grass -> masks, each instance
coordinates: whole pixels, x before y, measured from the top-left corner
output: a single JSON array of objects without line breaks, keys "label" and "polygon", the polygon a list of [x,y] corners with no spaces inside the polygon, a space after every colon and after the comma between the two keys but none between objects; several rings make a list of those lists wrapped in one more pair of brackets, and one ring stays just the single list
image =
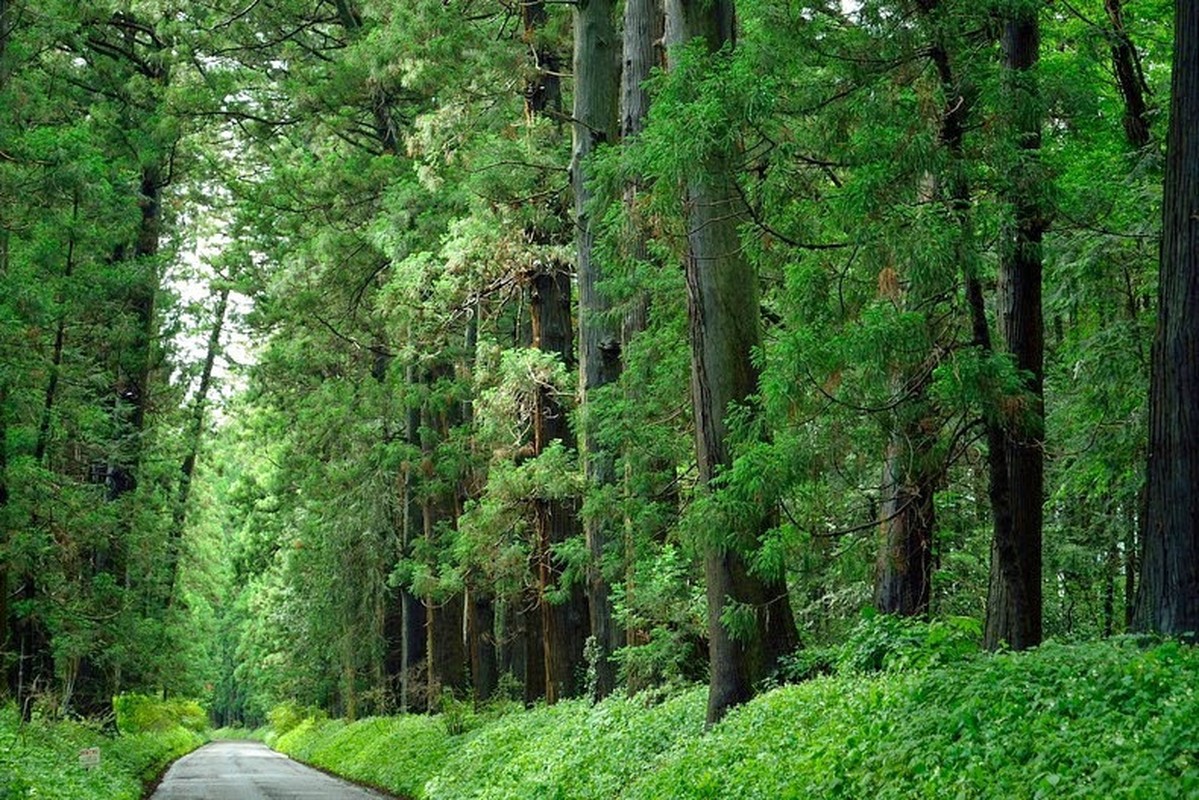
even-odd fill
[{"label": "grass", "polygon": [[498,800],[509,798],[624,800],[798,800],[802,798],[1147,798],[1199,798],[1199,650],[1172,642],[1143,647],[1128,639],[1076,645],[1049,644],[1025,654],[964,654],[951,662],[883,658],[906,667],[864,672],[844,666],[855,661],[843,658],[841,672],[766,692],[704,734],[705,690],[697,687],[660,702],[620,697],[594,706],[581,700],[473,720],[467,731],[452,736],[438,717],[375,718],[352,723],[308,718],[274,740],[276,747],[303,761],[420,800]]}]

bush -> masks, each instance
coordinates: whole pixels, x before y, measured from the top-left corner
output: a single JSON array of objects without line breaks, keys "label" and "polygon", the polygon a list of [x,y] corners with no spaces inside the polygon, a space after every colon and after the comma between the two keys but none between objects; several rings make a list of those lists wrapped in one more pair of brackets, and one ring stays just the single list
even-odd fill
[{"label": "bush", "polygon": [[836,650],[835,663],[838,673],[863,673],[895,669],[920,669],[957,663],[979,652],[982,633],[980,623],[973,618],[959,617],[928,621],[876,613],[871,610],[865,613],[844,644]]},{"label": "bush", "polygon": [[[105,735],[98,725],[83,722],[38,720],[22,724],[12,704],[0,708],[0,800],[37,797],[58,800],[139,800],[143,795],[144,783],[153,780],[168,763],[204,743],[200,733],[176,725],[160,730],[113,736]],[[79,764],[79,750],[98,746],[101,752],[101,764],[91,770]],[[148,713],[143,720],[159,719],[157,712]],[[131,705],[124,708],[128,725]],[[143,719],[134,712],[132,718]]]},{"label": "bush", "polygon": [[410,715],[401,717],[369,718],[352,723],[309,717],[275,740],[275,748],[293,758],[339,774],[354,780],[406,796],[420,796],[425,782],[442,766],[449,753],[451,739],[441,718]]},{"label": "bush", "polygon": [[838,652],[839,672],[768,692],[729,713],[725,720],[703,735],[707,689],[696,687],[655,704],[643,696],[610,698],[595,706],[581,699],[478,720],[478,728],[452,737],[440,718],[419,716],[368,719],[353,723],[306,719],[278,740],[280,748],[297,758],[407,796],[429,800],[617,800],[745,800],[963,798],[1199,798],[1199,692],[1199,649],[1170,642],[1146,648],[1126,639],[1068,646],[1049,644],[1027,653],[975,654],[975,628],[952,623],[911,623],[870,617]]},{"label": "bush", "polygon": [[284,735],[296,727],[307,718],[321,716],[320,712],[312,709],[307,709],[294,702],[289,701],[275,706],[267,713],[268,724],[276,737]]},{"label": "bush", "polygon": [[208,717],[202,706],[194,700],[174,699],[163,700],[156,697],[137,694],[123,694],[112,699],[118,730],[123,734],[166,732],[177,726],[199,734],[208,728]]},{"label": "bush", "polygon": [[563,800],[618,797],[640,772],[653,768],[659,759],[684,743],[701,736],[706,706],[706,688],[694,688],[655,704],[647,704],[645,696],[615,696],[595,705],[580,699],[509,716],[488,725],[457,747],[442,769],[426,784],[424,796],[430,800],[533,798]]},{"label": "bush", "polygon": [[1068,647],[1050,644],[1029,653],[974,657],[947,668],[823,678],[771,692],[734,711],[706,737],[689,741],[622,794],[621,798],[653,800],[712,798],[871,798],[877,800],[916,798],[1038,798],[1047,797],[1178,798],[1199,796],[1199,695],[1192,689],[1199,674],[1199,651],[1171,643],[1143,651],[1128,640]]}]

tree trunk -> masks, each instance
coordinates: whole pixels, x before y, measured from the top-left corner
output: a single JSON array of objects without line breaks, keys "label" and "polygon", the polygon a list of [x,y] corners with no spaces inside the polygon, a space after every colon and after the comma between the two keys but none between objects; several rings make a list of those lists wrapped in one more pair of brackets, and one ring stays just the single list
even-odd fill
[{"label": "tree trunk", "polygon": [[587,589],[591,633],[598,650],[595,685],[596,700],[614,691],[617,671],[611,654],[623,643],[613,619],[609,582],[604,571],[604,562],[617,540],[618,523],[611,513],[610,497],[616,485],[614,454],[599,447],[588,414],[594,391],[618,380],[622,367],[620,326],[606,317],[611,305],[598,286],[604,278],[602,266],[594,254],[595,229],[587,207],[591,200],[586,160],[600,145],[615,141],[618,134],[619,42],[614,25],[614,0],[584,0],[575,6],[573,150],[570,170],[575,206],[580,344],[579,355],[580,393],[584,468],[588,492],[601,501],[583,518],[584,532],[590,556]]},{"label": "tree trunk", "polygon": [[1143,554],[1133,627],[1170,635],[1199,634],[1199,402],[1199,268],[1199,138],[1194,134],[1199,128],[1199,3],[1177,0],[1175,7],[1175,30],[1171,109],[1163,203],[1163,226],[1158,303],[1158,320],[1152,355],[1149,407],[1148,505],[1142,528]]},{"label": "tree trunk", "polygon": [[451,690],[456,698],[464,696],[467,690],[466,668],[467,654],[465,649],[463,625],[464,609],[464,597],[462,593],[455,593],[438,603],[429,604],[426,611],[428,639],[426,645],[429,675],[430,708],[436,708],[439,694],[447,689]]},{"label": "tree trunk", "polygon": [[[64,293],[60,291],[56,299],[58,305],[55,338],[52,351],[49,373],[35,446],[34,457],[35,463],[42,465],[48,447],[51,431],[52,414],[58,387],[65,344],[66,318]],[[75,226],[78,220],[79,196],[77,191],[73,198],[71,229],[68,233],[68,244],[62,278],[64,286],[73,276],[75,264]]]},{"label": "tree trunk", "polygon": [[[885,499],[881,511],[881,539],[875,590],[875,603],[879,612],[904,616],[927,615],[931,598],[932,551],[935,522],[934,494],[940,473],[938,465],[932,464],[934,438],[921,428],[921,420],[915,420],[894,433],[888,446],[884,478]],[[923,396],[913,401],[926,407]]]},{"label": "tree trunk", "polygon": [[539,592],[533,587],[522,600],[520,607],[516,610],[517,626],[519,633],[519,641],[523,646],[516,659],[519,666],[523,666],[524,697],[526,705],[531,705],[546,698],[547,691],[546,682],[547,674],[545,640]]},{"label": "tree trunk", "polygon": [[1118,88],[1124,101],[1123,125],[1128,142],[1136,149],[1144,148],[1151,140],[1151,131],[1148,115],[1149,110],[1145,98],[1148,91],[1137,53],[1124,24],[1122,9],[1125,0],[1105,0],[1105,7],[1111,27],[1111,50],[1114,70]]},{"label": "tree trunk", "polygon": [[122,447],[123,453],[110,463],[107,477],[108,499],[113,502],[137,487],[137,474],[141,453],[141,437],[144,432],[149,404],[149,389],[153,343],[155,335],[155,302],[159,281],[157,258],[161,225],[161,182],[159,168],[151,166],[144,168],[141,180],[141,217],[130,266],[136,273],[127,303],[136,320],[136,333],[119,368],[116,402],[118,409],[123,405],[131,406],[126,427],[129,444]]},{"label": "tree trunk", "polygon": [[468,637],[472,687],[476,704],[485,702],[494,696],[498,681],[495,635],[495,607],[491,596],[484,591],[469,591],[467,599],[468,615]]},{"label": "tree trunk", "polygon": [[[577,503],[572,499],[538,499],[534,500],[534,532],[537,544],[537,569],[545,651],[546,699],[548,703],[577,695],[581,688],[576,674],[583,663],[583,653],[589,616],[583,587],[576,582],[564,588],[565,566],[553,551],[555,547],[580,533]],[[571,313],[571,282],[566,265],[550,262],[532,276],[530,292],[534,349],[558,355],[569,369],[573,364],[574,349]],[[533,453],[539,457],[556,440],[569,449],[575,444],[565,409],[550,386],[540,386],[533,418]],[[548,593],[567,591],[566,599],[552,603]]]},{"label": "tree trunk", "polygon": [[555,52],[540,41],[541,32],[548,20],[544,0],[527,0],[520,4],[525,42],[529,45],[534,71],[533,77],[524,86],[526,115],[530,120],[545,113],[561,114],[561,65]]},{"label": "tree trunk", "polygon": [[[660,64],[665,30],[662,0],[626,0],[623,33],[623,68],[621,72],[620,135],[623,143],[628,144],[645,128],[651,97],[646,87],[653,68]],[[625,185],[622,198],[626,219],[626,257],[633,263],[647,263],[650,258],[648,243],[651,236],[645,216],[638,207],[638,197],[642,190],[638,177],[632,176]],[[634,448],[625,446],[624,492],[626,497],[638,495],[643,502],[655,502],[678,509],[677,484],[672,480],[675,470],[674,463],[655,459],[643,467],[656,475],[669,475],[659,493],[634,487],[635,468],[633,461]],[[629,343],[647,328],[649,315],[648,292],[640,290],[623,318],[620,332],[622,362],[627,362]],[[624,521],[624,589],[626,602],[635,603],[636,589],[634,574],[638,539],[645,536],[631,516],[626,513]],[[626,399],[635,405],[644,394],[635,378],[626,382]],[[643,633],[631,625],[620,637],[627,643],[633,641]],[[664,524],[651,533],[651,538],[659,538],[668,527]]]},{"label": "tree trunk", "polygon": [[[7,661],[9,637],[8,601],[10,560],[7,554],[7,547],[11,537],[11,524],[8,517],[8,477],[7,468],[8,446],[7,436],[8,420],[8,385],[0,380],[0,551],[6,554],[0,561],[0,662]],[[11,31],[8,0],[0,0],[0,93],[7,90],[9,71],[7,55],[8,38]],[[8,282],[9,234],[3,211],[0,211],[0,281]]]},{"label": "tree trunk", "polygon": [[1043,376],[1042,264],[1043,210],[1037,196],[1045,190],[1038,184],[1044,178],[1038,167],[1042,112],[1033,68],[1039,57],[1039,27],[1036,9],[1031,8],[1006,21],[1004,31],[1004,64],[1019,155],[1012,168],[1008,198],[1015,212],[1010,248],[1001,258],[998,285],[999,327],[1007,350],[1028,380],[1024,397],[1003,399],[1002,403],[1006,496],[999,496],[1003,484],[992,486],[994,527],[984,643],[990,650],[1005,643],[1017,651],[1038,645],[1042,637],[1042,612],[1041,547],[1043,504]]},{"label": "tree trunk", "polygon": [[[426,599],[426,653],[428,686],[427,691],[430,708],[435,708],[441,691],[448,688],[461,697],[467,689],[466,674],[467,656],[463,632],[464,596],[460,591],[443,598]],[[439,528],[456,523],[457,497],[451,491],[426,488],[423,509],[424,534],[430,554],[440,551]],[[433,462],[435,443],[448,437],[452,421],[444,415],[435,415],[426,409],[422,426],[427,435],[422,442],[423,471],[427,480],[436,481]],[[445,368],[439,368],[430,375],[430,386],[435,385],[446,372]]]},{"label": "tree trunk", "polygon": [[[10,540],[11,525],[8,516],[8,444],[7,440],[8,420],[8,390],[4,383],[0,381],[0,553],[5,553],[4,558],[0,559],[0,663],[7,662],[9,651],[9,629],[8,606],[10,560],[7,553]],[[3,257],[0,256],[0,279],[6,278]],[[5,242],[0,242],[0,249],[5,246]],[[1,12],[0,21],[4,18]],[[0,12],[4,9],[0,4]]]},{"label": "tree trunk", "polygon": [[[700,487],[709,487],[720,469],[730,465],[726,416],[731,404],[748,402],[757,390],[758,376],[751,353],[760,342],[758,281],[742,250],[736,225],[745,213],[726,154],[710,152],[686,184],[685,203],[689,245],[685,271],[688,294],[689,337],[692,351],[692,388]],[[746,557],[770,523],[765,513],[757,519],[722,520],[735,529],[705,542],[705,576],[707,585],[710,685],[707,719],[713,725],[733,706],[751,698],[755,683],[776,667],[779,657],[797,647],[797,636],[783,577],[766,578],[749,573]],[[713,55],[734,41],[734,9],[731,0],[669,0],[667,7],[667,41],[672,49],[701,37]],[[723,618],[731,605],[753,615],[749,629],[734,637]]]},{"label": "tree trunk", "polygon": [[230,291],[227,287],[219,291],[199,384],[193,403],[192,412],[188,433],[187,450],[180,469],[180,477],[172,515],[171,541],[168,549],[170,585],[171,589],[167,601],[168,608],[175,602],[179,583],[179,567],[187,510],[195,467],[203,439],[203,429],[209,391],[225,319]]}]

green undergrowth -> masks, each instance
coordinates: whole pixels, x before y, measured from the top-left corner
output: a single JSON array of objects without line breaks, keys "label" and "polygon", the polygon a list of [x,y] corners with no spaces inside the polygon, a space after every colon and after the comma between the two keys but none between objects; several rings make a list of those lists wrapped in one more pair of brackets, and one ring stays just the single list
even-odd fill
[{"label": "green undergrowth", "polygon": [[[118,698],[114,704],[120,734],[105,733],[98,724],[67,720],[53,721],[38,719],[21,724],[15,705],[0,707],[0,800],[47,798],[54,800],[137,800],[143,796],[146,786],[172,761],[204,743],[206,722],[199,707],[192,703],[174,701],[164,704],[148,698]],[[88,768],[80,764],[80,751],[87,748],[100,748],[100,765]]]},{"label": "green undergrowth", "polygon": [[270,727],[249,728],[237,726],[218,728],[211,732],[210,738],[215,741],[264,741],[271,732]]},{"label": "green undergrowth", "polygon": [[[1171,642],[1148,647],[1123,639],[1076,645],[1049,644],[1028,653],[985,655],[949,648],[950,656],[927,659],[897,657],[832,659],[833,673],[776,689],[731,712],[722,723],[703,734],[705,689],[690,689],[667,699],[613,698],[595,706],[580,700],[472,720],[463,732],[451,735],[441,717],[375,718],[352,723],[306,716],[267,740],[294,757],[409,797],[433,800],[524,798],[609,800],[863,798],[1199,798],[1199,650]],[[891,634],[858,637],[874,647]]]}]

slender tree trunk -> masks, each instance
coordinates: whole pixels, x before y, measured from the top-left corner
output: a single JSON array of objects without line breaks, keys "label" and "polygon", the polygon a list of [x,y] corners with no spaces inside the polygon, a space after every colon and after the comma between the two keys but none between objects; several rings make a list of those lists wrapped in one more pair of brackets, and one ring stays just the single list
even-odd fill
[{"label": "slender tree trunk", "polygon": [[1163,202],[1163,226],[1158,303],[1158,320],[1152,355],[1149,403],[1149,451],[1147,473],[1147,509],[1142,528],[1143,554],[1134,620],[1136,630],[1194,637],[1199,631],[1199,402],[1199,218],[1199,93],[1199,4],[1186,0],[1175,1],[1175,34],[1171,108]]},{"label": "slender tree trunk", "polygon": [[1001,500],[993,510],[995,522],[984,643],[990,649],[1005,643],[1017,651],[1038,645],[1042,637],[1042,621],[1043,403],[1042,239],[1044,210],[1039,199],[1043,174],[1038,168],[1042,116],[1034,69],[1039,55],[1038,10],[1030,7],[1004,23],[1004,60],[1019,156],[1012,168],[1009,200],[1015,212],[1010,248],[1000,260],[998,298],[999,324],[1005,346],[1019,369],[1029,376],[1024,398],[1005,399],[1003,447],[1005,452],[1007,497],[998,499],[993,484],[992,501]]},{"label": "slender tree trunk", "polygon": [[[8,451],[7,433],[8,427],[8,390],[4,383],[0,381],[0,553],[6,554],[0,561],[0,662],[6,662],[9,651],[9,628],[8,607],[10,562],[7,552],[11,536],[11,527],[8,515],[8,467],[7,463]],[[2,260],[0,262],[0,278],[5,277]],[[0,12],[0,22],[4,21]],[[0,248],[4,247],[4,243],[0,242]],[[4,6],[0,6],[1,13]]]},{"label": "slender tree trunk", "polygon": [[622,643],[613,617],[609,583],[604,570],[604,562],[618,540],[615,533],[619,526],[611,511],[616,481],[614,454],[598,446],[589,412],[594,392],[619,379],[622,364],[620,326],[607,317],[611,305],[598,286],[604,278],[602,266],[594,255],[594,224],[587,207],[591,200],[587,159],[601,145],[615,141],[618,135],[619,41],[614,27],[615,3],[611,0],[584,0],[575,6],[573,151],[570,171],[575,205],[580,344],[579,355],[584,468],[588,491],[600,500],[584,518],[584,532],[590,555],[587,590],[591,632],[598,649],[595,690],[597,700],[609,695],[615,688],[616,668],[611,656]]},{"label": "slender tree trunk", "polygon": [[193,404],[188,433],[187,451],[180,468],[180,477],[173,510],[168,570],[171,582],[171,590],[167,600],[168,608],[175,602],[179,584],[179,565],[194,470],[203,439],[204,422],[214,366],[220,347],[220,342],[228,304],[229,288],[222,288],[218,293],[213,323],[207,343],[205,359]]},{"label": "slender tree trunk", "polygon": [[[685,271],[688,294],[689,335],[692,352],[692,388],[700,485],[708,488],[720,469],[730,465],[726,416],[731,404],[748,402],[759,386],[751,351],[760,344],[758,281],[741,248],[737,226],[745,214],[726,155],[711,152],[687,184],[685,198],[689,248]],[[722,525],[736,528],[705,542],[705,575],[707,588],[710,680],[707,722],[716,723],[730,708],[751,698],[756,682],[771,672],[781,656],[797,647],[797,635],[783,577],[764,578],[749,572],[747,557],[770,522],[764,513],[760,519],[722,520]],[[713,55],[734,42],[734,9],[731,0],[669,0],[667,4],[667,41],[672,49],[701,37]],[[731,605],[753,615],[749,629],[735,637],[723,619]]]},{"label": "slender tree trunk", "polygon": [[487,590],[476,590],[467,592],[469,655],[473,690],[476,703],[482,703],[490,699],[494,695],[498,682],[496,645],[494,632],[495,626],[495,604]]},{"label": "slender tree trunk", "polygon": [[[476,704],[489,700],[495,693],[498,683],[495,600],[494,589],[468,577],[466,598],[467,618],[467,647],[473,693]],[[474,365],[478,341],[478,324],[481,308],[477,298],[465,329],[463,359],[459,367],[464,374],[470,374]],[[459,483],[459,516],[467,501],[477,494],[477,478],[469,468]],[[472,427],[474,423],[474,407],[469,395],[461,404],[461,414],[465,423]]]},{"label": "slender tree trunk", "polygon": [[[67,314],[64,305],[65,299],[63,293],[59,291],[57,299],[58,304],[55,338],[52,351],[49,373],[35,446],[34,459],[39,466],[43,463],[50,439],[53,408],[56,398],[65,344],[65,335]],[[64,285],[70,281],[74,273],[75,261],[75,226],[78,220],[79,202],[78,191],[73,198],[71,229],[68,233],[68,243],[65,263],[62,277]]]},{"label": "slender tree trunk", "polygon": [[[904,616],[926,615],[930,606],[934,538],[936,523],[934,496],[945,470],[936,453],[937,435],[942,423],[927,394],[938,358],[939,332],[933,318],[935,309],[925,307],[926,325],[932,351],[927,362],[898,374],[892,382],[893,390],[902,399],[892,415],[893,429],[887,446],[882,486],[883,501],[880,516],[880,538],[875,581],[875,605],[879,612]],[[908,298],[896,288],[895,301],[913,308],[928,306],[928,299],[936,296],[938,287],[912,281]],[[917,199],[923,203],[935,203],[941,192],[940,176],[924,175]],[[946,106],[941,112],[940,141],[956,134],[950,129],[957,124],[958,107]],[[934,63],[940,58],[948,72],[948,57],[938,41],[932,49]]]},{"label": "slender tree trunk", "polygon": [[[443,598],[426,600],[426,652],[429,702],[431,708],[436,707],[440,690],[451,689],[457,697],[463,695],[467,687],[465,670],[467,661],[463,632],[464,598],[462,593],[456,592]],[[456,523],[457,500],[452,491],[426,489],[423,510],[424,535],[430,552],[437,552],[439,528]],[[436,441],[448,437],[451,421],[443,415],[435,415],[427,409],[424,413],[423,427],[427,435],[422,442],[423,470],[426,479],[435,482],[434,450]],[[430,375],[430,386],[434,387],[447,370],[440,368]]]},{"label": "slender tree trunk", "polygon": [[1137,53],[1124,24],[1122,8],[1126,0],[1105,0],[1105,7],[1110,24],[1111,51],[1116,82],[1124,101],[1124,113],[1123,124],[1127,140],[1134,148],[1141,149],[1151,142],[1151,131],[1148,114],[1149,109],[1145,99],[1148,91]]},{"label": "slender tree trunk", "polygon": [[[7,468],[8,446],[7,438],[8,416],[8,385],[0,380],[0,552],[6,552],[11,536],[11,525],[8,515],[8,475]],[[10,560],[6,554],[0,561],[0,662],[5,661],[9,645],[9,627],[8,608]],[[11,30],[9,18],[9,0],[0,0],[0,93],[7,90],[9,71],[7,52],[8,38]],[[8,281],[9,234],[4,210],[0,210],[0,281]]]},{"label": "slender tree trunk", "polygon": [[137,473],[141,456],[141,438],[144,432],[150,398],[150,380],[153,342],[155,337],[155,300],[159,285],[159,269],[157,259],[161,229],[161,194],[162,186],[159,168],[152,166],[143,170],[141,181],[141,218],[130,268],[137,271],[129,297],[129,307],[136,319],[136,334],[128,349],[128,355],[120,366],[120,376],[116,391],[118,408],[127,404],[130,408],[127,430],[130,443],[110,465],[107,479],[109,500],[114,501],[134,490],[137,485]]}]

